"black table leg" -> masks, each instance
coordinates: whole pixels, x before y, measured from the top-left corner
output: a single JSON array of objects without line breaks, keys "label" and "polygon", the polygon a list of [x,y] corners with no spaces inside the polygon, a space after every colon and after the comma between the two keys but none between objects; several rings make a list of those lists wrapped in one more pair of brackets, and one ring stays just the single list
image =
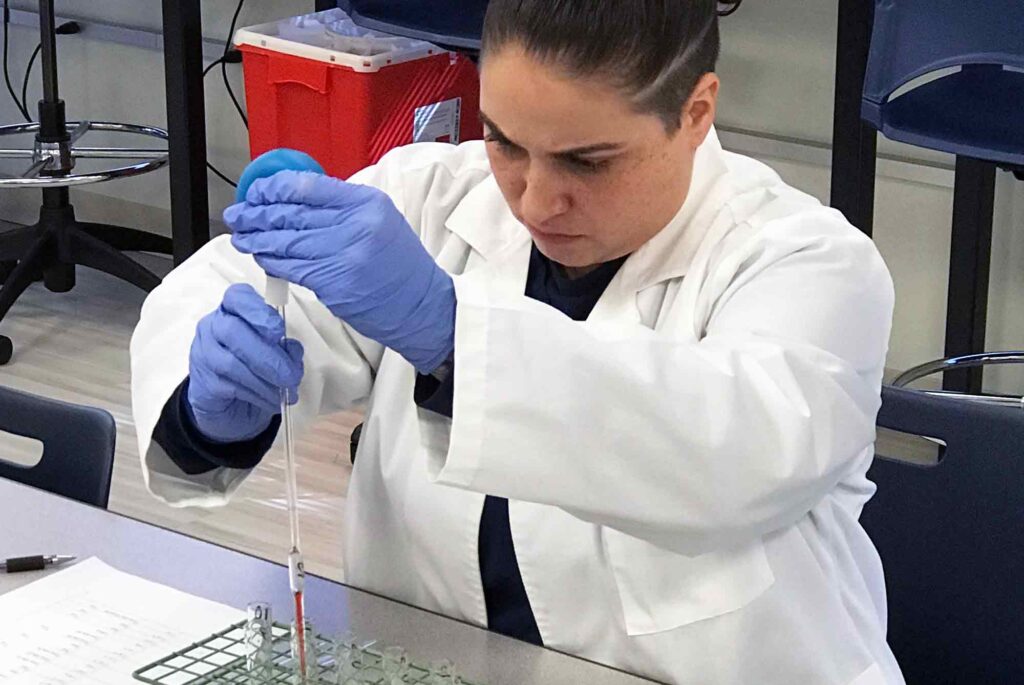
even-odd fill
[{"label": "black table leg", "polygon": [[[945,353],[947,358],[983,352],[985,345],[996,174],[996,165],[967,157],[957,157],[948,291]],[[983,376],[981,367],[945,373],[944,389],[976,394],[982,391]]]},{"label": "black table leg", "polygon": [[180,264],[209,240],[209,215],[206,161],[205,107],[202,74],[203,62],[200,0],[162,0],[166,85],[172,230],[175,265]]},{"label": "black table leg", "polygon": [[841,211],[851,223],[870,236],[873,228],[877,136],[876,131],[861,120],[861,104],[870,44],[874,7],[874,0],[839,0],[832,171],[831,206]]}]

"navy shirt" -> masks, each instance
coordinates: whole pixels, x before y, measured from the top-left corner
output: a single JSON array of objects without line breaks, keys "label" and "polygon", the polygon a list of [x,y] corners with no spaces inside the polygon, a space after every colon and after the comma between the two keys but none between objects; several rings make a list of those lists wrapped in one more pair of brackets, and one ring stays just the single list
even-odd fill
[{"label": "navy shirt", "polygon": [[[507,499],[489,496],[485,500],[478,533],[479,563],[490,630],[539,645],[542,640],[520,573],[510,528]],[[185,401],[187,378],[165,407],[152,436],[173,461],[188,474],[198,474],[220,467],[249,468],[254,467],[270,448],[280,423],[278,416],[263,434],[245,443],[225,445],[208,441],[192,425]],[[581,321],[586,319],[626,258],[607,263],[578,278],[570,278],[562,266],[546,258],[534,247],[531,253],[525,295],[553,307],[573,320]],[[415,402],[424,408],[451,418],[456,368],[442,382],[431,376],[418,376],[415,388]]]},{"label": "navy shirt", "polygon": [[[518,565],[509,520],[508,500],[488,495],[485,500],[478,536],[479,562],[490,630],[539,645],[542,640],[524,585]],[[626,258],[607,263],[578,278],[569,278],[562,266],[546,258],[534,247],[531,253],[525,295],[553,307],[574,320],[581,321],[586,319]],[[414,398],[419,406],[452,417],[454,378],[458,368],[454,368],[443,384],[430,376],[418,376]]]}]

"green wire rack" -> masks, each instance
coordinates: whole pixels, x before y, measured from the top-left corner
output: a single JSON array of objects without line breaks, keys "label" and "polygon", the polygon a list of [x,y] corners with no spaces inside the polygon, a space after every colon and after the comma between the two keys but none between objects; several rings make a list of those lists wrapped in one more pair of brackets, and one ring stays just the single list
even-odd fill
[{"label": "green wire rack", "polygon": [[467,681],[439,675],[419,665],[410,664],[401,676],[385,673],[382,653],[370,645],[358,649],[358,657],[349,662],[347,672],[343,673],[331,656],[334,646],[332,641],[319,635],[314,636],[313,646],[317,659],[304,680],[296,674],[290,648],[290,628],[276,623],[272,626],[271,652],[262,676],[255,676],[247,670],[246,647],[246,622],[242,621],[137,670],[131,675],[138,681],[152,685],[200,685],[225,684],[252,685],[347,685],[352,682],[361,685],[396,685],[400,683],[414,685],[474,685]]}]

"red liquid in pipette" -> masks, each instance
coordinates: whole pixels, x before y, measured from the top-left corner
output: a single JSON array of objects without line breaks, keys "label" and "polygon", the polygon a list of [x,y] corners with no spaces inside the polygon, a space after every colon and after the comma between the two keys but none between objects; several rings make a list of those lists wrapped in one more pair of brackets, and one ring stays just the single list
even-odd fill
[{"label": "red liquid in pipette", "polygon": [[299,668],[301,677],[304,679],[307,673],[305,639],[305,625],[303,603],[303,594],[301,590],[294,594],[297,649],[299,653]]}]

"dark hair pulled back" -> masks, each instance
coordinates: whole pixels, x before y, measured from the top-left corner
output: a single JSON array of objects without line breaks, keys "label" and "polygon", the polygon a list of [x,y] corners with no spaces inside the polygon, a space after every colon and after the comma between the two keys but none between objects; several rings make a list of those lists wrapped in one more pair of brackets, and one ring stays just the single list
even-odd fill
[{"label": "dark hair pulled back", "polygon": [[509,45],[517,45],[541,62],[556,65],[573,76],[604,78],[632,100],[637,111],[658,116],[670,133],[679,129],[682,109],[702,76],[715,70],[720,48],[718,16],[732,13],[742,0],[723,2],[716,0],[490,0],[483,29],[482,59]]}]

